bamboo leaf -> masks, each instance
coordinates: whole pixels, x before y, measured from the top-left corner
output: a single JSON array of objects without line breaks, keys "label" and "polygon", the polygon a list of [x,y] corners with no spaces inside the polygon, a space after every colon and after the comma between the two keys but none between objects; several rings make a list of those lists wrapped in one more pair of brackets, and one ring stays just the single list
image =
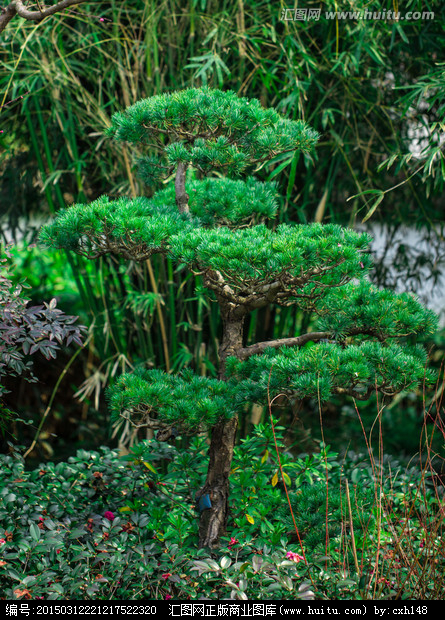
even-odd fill
[{"label": "bamboo leaf", "polygon": [[373,214],[376,210],[378,206],[382,201],[384,197],[384,192],[381,192],[381,193],[377,198],[374,203],[365,216],[362,221],[363,223],[367,221]]}]

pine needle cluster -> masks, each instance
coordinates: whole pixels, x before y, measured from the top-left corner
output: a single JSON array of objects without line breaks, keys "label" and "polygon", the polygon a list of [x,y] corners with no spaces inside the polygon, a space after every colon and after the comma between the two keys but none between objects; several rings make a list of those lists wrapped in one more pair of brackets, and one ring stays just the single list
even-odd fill
[{"label": "pine needle cluster", "polygon": [[176,92],[158,95],[139,101],[122,112],[114,115],[108,134],[119,140],[139,144],[160,153],[142,158],[139,163],[142,177],[148,182],[167,176],[181,163],[190,165],[204,174],[217,170],[227,176],[239,176],[271,159],[279,153],[296,151],[311,152],[318,139],[318,134],[302,121],[292,121],[282,117],[273,108],[265,109],[258,100],[238,97],[233,91],[221,91],[206,87],[199,89],[191,88]]},{"label": "pine needle cluster", "polygon": [[177,375],[168,374],[158,369],[146,370],[139,369],[133,373],[122,375],[107,393],[113,422],[118,424],[121,418],[128,419],[133,427],[138,428],[160,429],[173,428],[182,433],[195,434],[209,430],[222,418],[228,419],[236,415],[240,402],[235,383],[221,381],[207,377],[197,376],[190,368]]}]

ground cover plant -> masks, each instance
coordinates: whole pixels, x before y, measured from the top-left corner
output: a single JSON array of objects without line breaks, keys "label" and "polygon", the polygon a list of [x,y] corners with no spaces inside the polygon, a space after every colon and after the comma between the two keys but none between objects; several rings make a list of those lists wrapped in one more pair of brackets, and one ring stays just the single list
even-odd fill
[{"label": "ground cover plant", "polygon": [[[205,439],[192,437],[185,450],[156,440],[141,441],[125,458],[106,446],[97,451],[80,450],[63,463],[46,462],[33,469],[26,468],[22,453],[16,448],[1,456],[0,507],[0,597],[5,599],[108,600],[288,599],[315,600],[418,599],[433,600],[441,597],[445,564],[443,529],[443,496],[428,477],[428,469],[399,463],[391,459],[375,461],[371,454],[340,456],[324,444],[318,453],[294,455],[283,447],[284,428],[274,420],[260,426],[234,450],[230,519],[231,535],[222,539],[219,549],[199,549],[194,489],[206,472]],[[318,541],[312,535],[314,498],[322,488],[330,491],[320,501]],[[283,510],[287,503],[284,483],[293,502],[300,537],[296,537],[290,510]],[[324,523],[334,522],[338,530],[325,538],[321,533]],[[281,466],[285,476],[276,478]],[[340,505],[333,495],[341,497]]]},{"label": "ground cover plant", "polygon": [[[194,435],[210,430],[209,458],[206,481],[194,496],[200,512],[199,546],[214,548],[227,532],[229,481],[238,417],[246,403],[270,403],[284,393],[290,398],[314,397],[323,402],[335,393],[367,401],[374,392],[388,397],[433,379],[424,349],[411,341],[414,336],[434,333],[438,321],[434,313],[424,308],[414,296],[374,287],[367,276],[372,263],[367,251],[370,237],[336,225],[273,224],[277,209],[274,185],[257,181],[252,175],[269,160],[283,153],[312,152],[319,136],[303,122],[286,119],[271,108],[265,109],[257,100],[238,97],[233,91],[193,88],[145,99],[114,115],[107,135],[119,141],[137,145],[140,175],[148,184],[171,180],[171,185],[150,198],[143,197],[114,199],[103,196],[89,204],[78,204],[59,212],[55,220],[43,228],[40,238],[48,244],[94,259],[110,253],[141,263],[158,253],[173,259],[178,271],[201,276],[210,300],[218,305],[221,321],[218,377],[202,377],[190,369],[175,374],[142,366],[134,373],[121,375],[109,392],[110,407],[115,421],[123,420],[137,429],[157,430],[159,439],[169,440],[179,433]],[[317,317],[313,330],[245,346],[244,327],[250,312],[273,304],[297,309]]]}]

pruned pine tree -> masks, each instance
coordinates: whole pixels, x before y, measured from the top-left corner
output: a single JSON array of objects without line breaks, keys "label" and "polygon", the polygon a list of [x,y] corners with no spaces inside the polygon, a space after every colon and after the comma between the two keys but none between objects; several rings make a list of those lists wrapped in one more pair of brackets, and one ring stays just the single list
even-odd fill
[{"label": "pruned pine tree", "polygon": [[[113,116],[108,135],[120,141],[135,143],[143,154],[139,162],[140,176],[150,183],[171,178],[172,183],[152,197],[110,199],[104,195],[90,204],[77,204],[60,212],[53,222],[42,229],[41,240],[93,259],[111,252],[133,261],[144,261],[156,253],[164,254],[191,272],[200,275],[207,290],[219,306],[222,324],[218,378],[199,376],[189,369],[176,375],[153,369],[122,375],[110,389],[109,400],[114,419],[121,416],[137,426],[159,429],[167,439],[174,428],[185,434],[211,430],[207,478],[195,497],[200,510],[200,545],[214,547],[227,529],[229,478],[239,412],[250,402],[263,403],[280,393],[326,400],[333,394],[345,394],[365,401],[376,391],[390,396],[432,378],[423,347],[412,344],[412,336],[434,333],[437,317],[410,294],[398,294],[372,286],[367,275],[371,266],[369,250],[370,237],[336,225],[274,225],[278,205],[274,187],[251,177],[264,163],[285,152],[311,152],[319,136],[303,122],[285,119],[273,109],[264,109],[258,101],[238,97],[235,93],[203,88],[152,96]],[[313,313],[319,324],[309,333],[287,334],[277,340],[246,344],[243,329],[248,313],[273,303]],[[203,180],[187,180],[187,171],[192,170]]]}]

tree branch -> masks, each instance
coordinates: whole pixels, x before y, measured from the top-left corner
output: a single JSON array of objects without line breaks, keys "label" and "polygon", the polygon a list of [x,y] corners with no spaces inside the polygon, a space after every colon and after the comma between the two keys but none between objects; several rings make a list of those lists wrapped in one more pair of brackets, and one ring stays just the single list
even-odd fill
[{"label": "tree branch", "polygon": [[[311,332],[295,337],[291,337],[278,339],[256,343],[238,350],[237,355],[238,359],[243,360],[251,356],[263,353],[266,348],[281,348],[282,346],[297,347],[302,346],[308,342],[317,342],[324,339],[332,338],[332,332],[326,331]],[[375,329],[369,328],[358,328],[351,328],[344,333],[345,337],[360,335],[367,335],[376,337],[383,343],[384,339]]]},{"label": "tree branch", "polygon": [[13,17],[17,15],[27,20],[36,21],[40,21],[46,17],[63,10],[71,6],[83,3],[87,0],[62,0],[54,5],[40,10],[34,11],[27,9],[21,0],[14,0],[6,7],[1,9],[0,18],[0,33],[4,30]]},{"label": "tree branch", "polygon": [[237,355],[238,359],[242,360],[254,355],[263,353],[266,348],[279,348],[283,346],[302,346],[310,341],[317,342],[320,340],[329,338],[332,334],[329,332],[312,332],[301,335],[297,337],[293,337],[278,339],[256,343],[238,350]]},{"label": "tree branch", "polygon": [[340,395],[346,395],[351,396],[357,400],[364,401],[368,400],[376,389],[375,386],[369,386],[365,392],[359,392],[352,388],[347,388],[337,387],[333,388],[333,392]]}]

